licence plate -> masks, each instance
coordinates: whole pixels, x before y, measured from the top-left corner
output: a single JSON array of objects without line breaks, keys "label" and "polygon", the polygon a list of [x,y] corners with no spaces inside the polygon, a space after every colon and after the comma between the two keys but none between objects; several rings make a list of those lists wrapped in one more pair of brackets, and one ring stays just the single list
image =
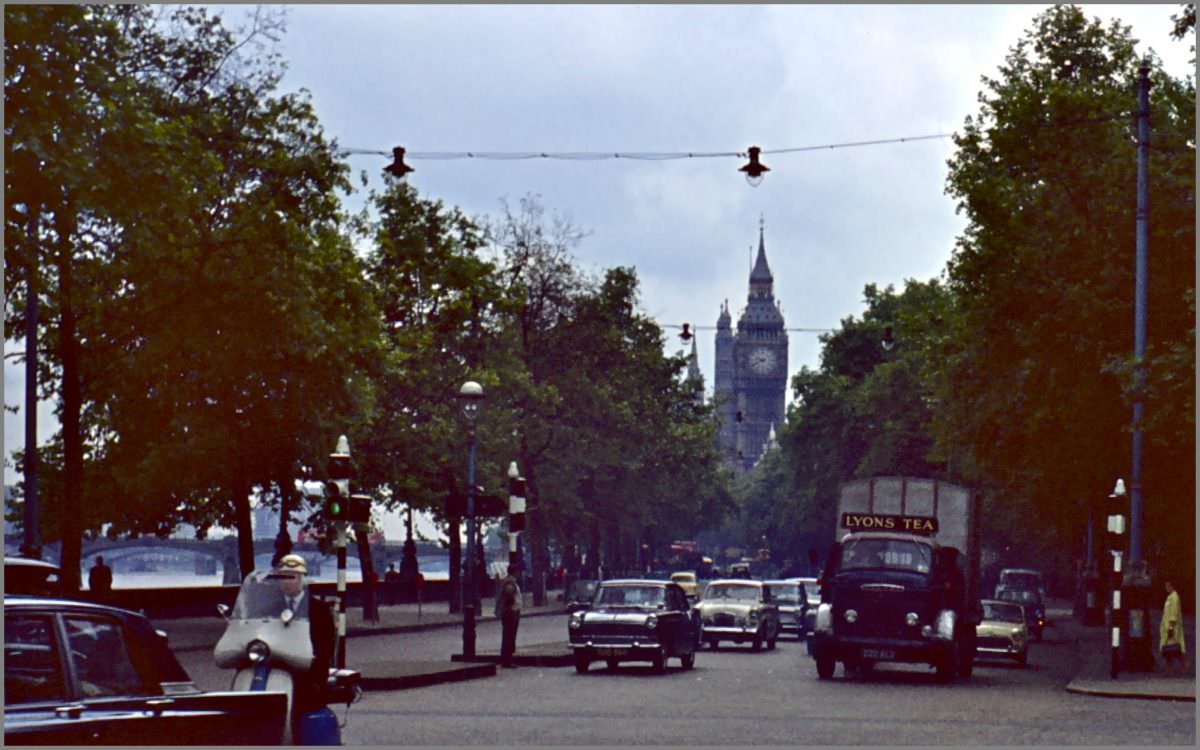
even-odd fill
[{"label": "licence plate", "polygon": [[622,656],[627,655],[629,649],[622,647],[597,647],[596,649],[597,655],[605,657],[612,656]]},{"label": "licence plate", "polygon": [[895,658],[895,650],[890,650],[880,649],[864,648],[862,651],[862,657],[867,658],[885,660]]}]

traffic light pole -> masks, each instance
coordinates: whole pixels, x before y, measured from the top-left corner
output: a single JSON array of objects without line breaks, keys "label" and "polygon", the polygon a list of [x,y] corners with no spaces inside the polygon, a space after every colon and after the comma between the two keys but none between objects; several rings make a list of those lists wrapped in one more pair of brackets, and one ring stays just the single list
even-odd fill
[{"label": "traffic light pole", "polygon": [[326,498],[326,507],[327,517],[333,520],[337,534],[336,544],[337,554],[337,590],[338,598],[336,664],[339,669],[345,668],[346,610],[346,543],[347,513],[352,502],[349,483],[350,477],[353,471],[347,436],[340,435],[335,450],[329,457],[328,471],[331,481],[327,483]]},{"label": "traffic light pole", "polygon": [[1114,588],[1112,594],[1112,612],[1111,621],[1112,625],[1111,640],[1111,658],[1110,675],[1111,679],[1117,679],[1119,672],[1121,633],[1121,586],[1122,576],[1121,572],[1122,554],[1120,550],[1112,550]]},{"label": "traffic light pole", "polygon": [[345,654],[346,636],[346,584],[347,546],[346,521],[336,521],[337,531],[337,583],[338,601],[336,666],[340,669],[345,668],[346,658]]}]

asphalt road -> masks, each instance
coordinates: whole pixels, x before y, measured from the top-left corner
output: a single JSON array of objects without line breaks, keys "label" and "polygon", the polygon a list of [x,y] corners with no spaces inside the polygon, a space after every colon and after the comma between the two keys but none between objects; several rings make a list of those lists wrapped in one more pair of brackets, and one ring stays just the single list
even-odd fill
[{"label": "asphalt road", "polygon": [[[787,638],[773,651],[751,652],[748,645],[701,651],[693,671],[685,671],[672,659],[665,675],[653,675],[648,665],[630,664],[610,672],[599,662],[581,676],[572,667],[499,669],[496,677],[400,691],[367,693],[351,710],[342,739],[347,746],[461,745],[826,745],[1195,745],[1195,704],[1093,697],[1068,693],[1064,688],[1077,667],[1074,646],[1050,627],[1044,642],[1032,644],[1028,668],[998,662],[980,662],[971,678],[943,686],[924,666],[880,665],[865,675],[845,677],[840,667],[833,681],[820,681],[802,643]],[[453,628],[397,635],[350,639],[347,652],[348,666],[374,659],[446,659],[461,648],[461,631]],[[518,646],[566,640],[565,616],[524,619],[519,630]],[[181,660],[202,688],[223,689],[230,676],[212,667],[210,653],[181,653]],[[499,646],[499,625],[480,623],[477,646],[482,650]]]}]

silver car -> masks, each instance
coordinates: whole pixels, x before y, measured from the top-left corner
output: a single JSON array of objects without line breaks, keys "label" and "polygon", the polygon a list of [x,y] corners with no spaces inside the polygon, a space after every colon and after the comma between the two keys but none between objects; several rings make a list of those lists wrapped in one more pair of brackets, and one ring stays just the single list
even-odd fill
[{"label": "silver car", "polygon": [[723,579],[710,582],[696,606],[701,622],[701,639],[715,649],[722,640],[737,643],[751,643],[754,650],[759,650],[765,642],[768,649],[773,649],[780,632],[780,613],[769,586],[758,580],[736,579]]},{"label": "silver car", "polygon": [[799,638],[805,638],[805,616],[808,606],[804,586],[796,579],[789,580],[770,580],[765,582],[769,588],[772,596],[778,607],[781,633],[793,634]]}]

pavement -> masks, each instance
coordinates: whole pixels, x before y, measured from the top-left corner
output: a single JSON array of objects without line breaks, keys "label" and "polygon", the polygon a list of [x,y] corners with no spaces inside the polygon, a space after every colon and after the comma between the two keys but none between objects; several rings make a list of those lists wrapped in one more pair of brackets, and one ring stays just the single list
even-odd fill
[{"label": "pavement", "polygon": [[[1114,698],[1195,701],[1196,674],[1194,661],[1195,623],[1193,615],[1184,617],[1188,635],[1188,669],[1175,676],[1164,675],[1158,663],[1151,672],[1120,671],[1116,679],[1111,679],[1111,629],[1106,626],[1083,626],[1071,613],[1069,606],[1052,601],[1046,613],[1057,638],[1074,644],[1078,669],[1066,687],[1067,692]],[[479,650],[470,659],[454,653],[445,661],[415,660],[381,660],[362,665],[360,671],[364,690],[399,690],[455,681],[495,676],[499,659],[499,651]],[[436,628],[462,627],[462,614],[449,614],[445,601],[426,604],[381,605],[378,622],[363,621],[361,606],[347,611],[347,638],[355,638],[397,634]],[[214,616],[156,620],[155,625],[168,633],[173,651],[211,650],[224,630],[224,620],[214,612]],[[519,645],[514,660],[518,666],[570,666],[573,662],[566,642]],[[551,591],[544,605],[533,607],[528,593],[521,617],[564,616],[567,610]],[[483,599],[477,622],[494,621],[492,599]],[[1159,612],[1151,611],[1153,643],[1156,656]]]}]

